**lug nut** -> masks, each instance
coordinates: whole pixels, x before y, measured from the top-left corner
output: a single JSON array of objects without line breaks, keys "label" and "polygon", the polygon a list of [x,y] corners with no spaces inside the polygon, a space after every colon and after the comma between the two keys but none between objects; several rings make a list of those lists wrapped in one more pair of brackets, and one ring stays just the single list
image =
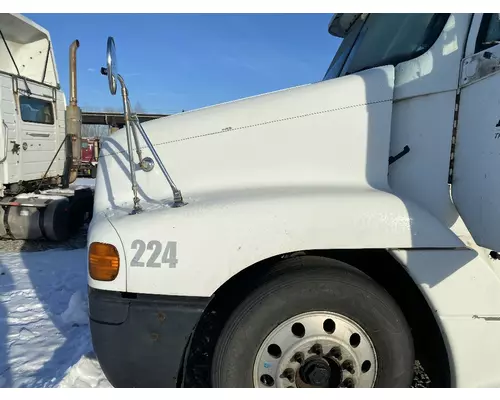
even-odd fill
[{"label": "lug nut", "polygon": [[322,355],[323,352],[321,344],[314,344],[311,348],[309,352],[318,355]]},{"label": "lug nut", "polygon": [[298,363],[302,365],[304,361],[304,357],[303,353],[299,352],[292,357],[292,361],[298,362]]},{"label": "lug nut", "polygon": [[334,347],[330,350],[329,355],[339,360],[342,360],[342,355],[340,347]]},{"label": "lug nut", "polygon": [[342,363],[342,368],[352,374],[355,372],[353,364],[350,360],[347,360]]},{"label": "lug nut", "polygon": [[294,380],[295,371],[292,368],[288,368],[284,370],[281,376],[282,378],[286,378],[287,379],[291,382],[295,381]]},{"label": "lug nut", "polygon": [[354,388],[354,382],[351,378],[347,378],[342,382],[342,386],[346,388]]}]

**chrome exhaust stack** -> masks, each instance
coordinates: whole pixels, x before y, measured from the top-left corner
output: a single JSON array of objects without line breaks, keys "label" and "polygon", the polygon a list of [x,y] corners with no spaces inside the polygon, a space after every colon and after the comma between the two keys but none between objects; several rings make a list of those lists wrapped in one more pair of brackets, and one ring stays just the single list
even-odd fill
[{"label": "chrome exhaust stack", "polygon": [[81,110],[77,104],[77,83],[76,60],[76,52],[79,46],[79,41],[77,39],[71,44],[69,53],[70,89],[70,102],[65,113],[66,139],[66,167],[65,176],[67,184],[73,183],[78,178],[78,170],[81,159],[81,131],[82,121]]}]

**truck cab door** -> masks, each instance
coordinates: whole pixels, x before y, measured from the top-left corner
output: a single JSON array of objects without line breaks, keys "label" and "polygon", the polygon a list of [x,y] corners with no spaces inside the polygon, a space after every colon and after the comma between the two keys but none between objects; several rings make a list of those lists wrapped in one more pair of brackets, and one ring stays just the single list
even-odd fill
[{"label": "truck cab door", "polygon": [[51,163],[64,137],[64,126],[61,126],[61,121],[65,119],[58,106],[57,99],[57,93],[50,87],[36,83],[30,81],[29,86],[31,93],[29,94],[24,91],[18,93],[19,111],[19,141],[21,158],[20,163],[20,180],[26,181],[39,179],[43,177],[47,169],[51,165],[51,170],[47,172],[47,176],[54,176],[63,174],[64,151],[60,152],[52,164]]},{"label": "truck cab door", "polygon": [[500,14],[476,14],[472,22],[465,57],[462,62],[462,71],[459,84],[458,121],[456,126],[455,147],[451,163],[452,173],[452,197],[456,207],[477,244],[483,247],[500,252]]}]

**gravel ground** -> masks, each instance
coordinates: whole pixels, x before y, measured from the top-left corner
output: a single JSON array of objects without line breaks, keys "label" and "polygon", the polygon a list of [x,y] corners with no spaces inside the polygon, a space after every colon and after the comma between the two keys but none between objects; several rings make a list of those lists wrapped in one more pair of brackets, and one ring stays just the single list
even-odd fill
[{"label": "gravel ground", "polygon": [[431,381],[429,377],[425,372],[422,366],[418,360],[415,362],[414,371],[415,375],[414,376],[413,383],[411,387],[414,388],[429,388],[431,384]]}]

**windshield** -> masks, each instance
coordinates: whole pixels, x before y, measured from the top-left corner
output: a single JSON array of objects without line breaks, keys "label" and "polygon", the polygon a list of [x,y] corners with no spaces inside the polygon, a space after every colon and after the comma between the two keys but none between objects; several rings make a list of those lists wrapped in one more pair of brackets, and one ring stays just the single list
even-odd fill
[{"label": "windshield", "polygon": [[335,78],[342,75],[350,74],[373,67],[385,65],[395,65],[401,62],[417,57],[427,51],[438,38],[448,19],[450,14],[367,14],[358,19],[342,42],[323,80]]}]

